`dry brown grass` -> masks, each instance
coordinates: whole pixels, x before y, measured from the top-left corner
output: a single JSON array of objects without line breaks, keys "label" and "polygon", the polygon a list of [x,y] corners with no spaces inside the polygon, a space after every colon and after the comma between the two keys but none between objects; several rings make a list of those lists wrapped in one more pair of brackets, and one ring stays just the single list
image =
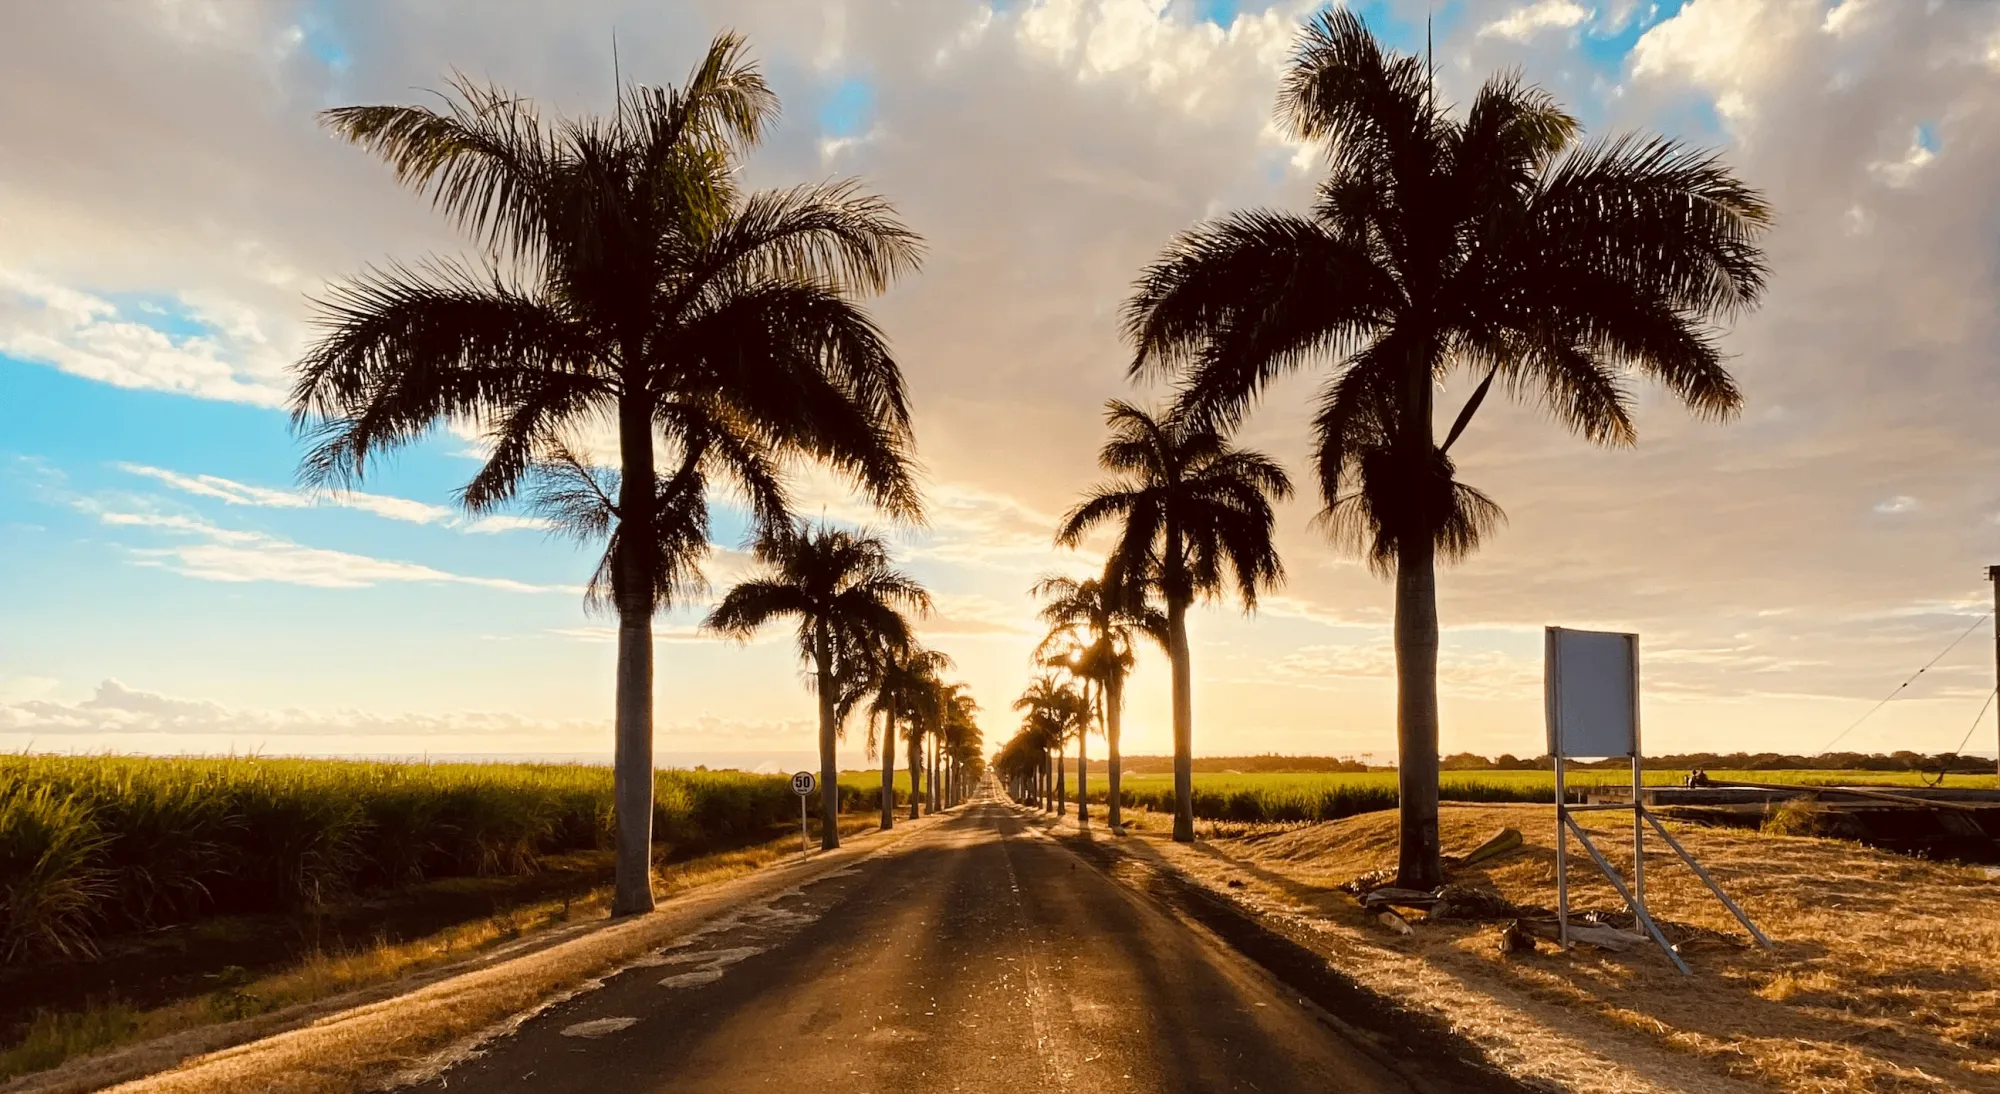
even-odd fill
[{"label": "dry brown grass", "polygon": [[[1508,959],[1497,951],[1498,924],[1420,924],[1414,938],[1391,937],[1335,885],[1395,860],[1395,814],[1374,813],[1319,825],[1208,827],[1209,838],[1189,849],[1157,838],[1163,818],[1137,817],[1143,848],[1220,892],[1305,925],[1339,966],[1364,982],[1452,1018],[1515,1070],[1586,1089],[1727,1089],[1744,1080],[1792,1092],[2000,1090],[2000,882],[1975,869],[1929,863],[1832,840],[1675,825],[1675,834],[1778,945],[1774,952],[1719,942],[1687,947],[1693,978],[1683,978],[1651,947],[1617,955],[1582,947],[1565,956],[1546,944],[1536,956]],[[1554,904],[1553,810],[1544,806],[1445,806],[1441,826],[1446,849],[1472,847],[1505,824],[1521,829],[1529,849],[1455,879],[1494,887],[1519,904]],[[1656,837],[1648,841],[1647,892],[1654,914],[1669,923],[1748,940],[1730,915]],[[1571,872],[1574,909],[1622,909],[1622,902],[1586,859]],[[1628,879],[1632,857],[1629,818],[1599,814],[1587,823],[1606,830],[1598,845]],[[1577,1083],[1594,1058],[1630,1068],[1630,1076]]]}]

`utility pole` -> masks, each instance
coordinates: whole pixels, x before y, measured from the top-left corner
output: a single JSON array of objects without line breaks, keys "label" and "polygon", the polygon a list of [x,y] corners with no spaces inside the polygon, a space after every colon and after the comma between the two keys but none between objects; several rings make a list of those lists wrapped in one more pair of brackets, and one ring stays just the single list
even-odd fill
[{"label": "utility pole", "polygon": [[[1994,583],[1995,606],[1994,618],[1995,634],[1996,688],[2000,688],[2000,565],[1989,566],[1988,577]],[[2000,777],[2000,759],[1996,759],[1996,775]],[[1996,720],[2000,720],[2000,710],[1996,710]],[[2000,737],[1996,737],[1996,743],[2000,745]],[[2000,708],[2000,702],[1996,702],[1996,708]]]}]

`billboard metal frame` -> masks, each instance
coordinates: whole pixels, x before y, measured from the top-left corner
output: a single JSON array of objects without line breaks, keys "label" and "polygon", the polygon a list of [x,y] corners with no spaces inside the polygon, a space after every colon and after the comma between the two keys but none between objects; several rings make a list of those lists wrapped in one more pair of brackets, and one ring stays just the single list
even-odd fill
[{"label": "billboard metal frame", "polygon": [[[1567,838],[1572,833],[1648,933],[1683,976],[1692,972],[1658,926],[1646,905],[1644,877],[1645,832],[1648,824],[1741,923],[1759,946],[1769,949],[1773,944],[1647,808],[1643,794],[1643,758],[1640,733],[1638,635],[1589,631],[1548,626],[1545,635],[1545,703],[1549,751],[1554,769],[1557,822],[1556,842],[1558,942],[1566,951],[1569,947],[1568,857]],[[1580,677],[1566,689],[1563,680],[1564,650],[1573,644],[1606,642],[1620,639],[1626,647],[1630,710],[1598,711],[1597,716],[1630,717],[1626,726],[1574,726],[1566,716],[1572,707],[1589,707]],[[1569,804],[1564,766],[1569,759],[1599,759],[1629,756],[1631,777],[1631,803]],[[1633,814],[1633,867],[1630,887],[1601,852],[1573,814],[1584,812],[1628,810]],[[1625,751],[1600,755],[1572,754],[1569,748],[1571,736],[1602,743],[1625,743]]]}]

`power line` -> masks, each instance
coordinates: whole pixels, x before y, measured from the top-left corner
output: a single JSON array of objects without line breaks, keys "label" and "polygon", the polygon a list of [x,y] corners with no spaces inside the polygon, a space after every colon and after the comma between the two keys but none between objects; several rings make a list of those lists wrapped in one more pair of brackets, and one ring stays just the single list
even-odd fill
[{"label": "power line", "polygon": [[1995,692],[1990,692],[1968,730],[1957,747],[1953,750],[1953,754],[1961,754],[1963,749],[1982,722],[1996,695],[2000,695],[2000,687],[1996,687]]},{"label": "power line", "polygon": [[1822,754],[1830,750],[1832,746],[1885,706],[1938,662],[1994,614],[1988,610],[1949,645],[1876,704],[1830,740],[1818,752]]}]

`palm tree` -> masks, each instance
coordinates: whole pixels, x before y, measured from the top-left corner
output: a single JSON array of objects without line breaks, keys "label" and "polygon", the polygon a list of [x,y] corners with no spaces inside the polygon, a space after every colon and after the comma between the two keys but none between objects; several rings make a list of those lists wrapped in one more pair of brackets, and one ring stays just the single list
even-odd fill
[{"label": "palm tree", "polygon": [[1066,814],[1066,742],[1071,735],[1080,736],[1087,725],[1088,705],[1073,682],[1059,680],[1054,673],[1045,671],[1034,680],[1014,704],[1015,709],[1025,711],[1024,726],[1039,735],[1046,752],[1051,753],[1049,782],[1052,800],[1049,806],[1060,816]]},{"label": "palm tree", "polygon": [[939,714],[935,748],[942,770],[942,778],[937,782],[938,796],[944,808],[950,808],[957,804],[960,794],[958,780],[967,750],[976,750],[981,737],[974,717],[979,707],[962,683],[939,684],[937,692],[937,707]]},{"label": "palm tree", "polygon": [[982,735],[976,720],[978,705],[961,684],[949,685],[945,700],[946,715],[944,733],[949,776],[948,800],[955,805],[966,799],[965,779],[975,776],[980,767]]},{"label": "palm tree", "polygon": [[[1279,96],[1279,112],[1296,138],[1324,143],[1330,169],[1308,214],[1261,210],[1233,214],[1184,232],[1142,276],[1125,311],[1137,375],[1182,380],[1181,413],[1227,425],[1242,418],[1269,380],[1319,360],[1333,367],[1316,403],[1314,460],[1331,528],[1395,583],[1401,814],[1398,885],[1428,889],[1440,880],[1436,811],[1438,758],[1436,564],[1469,555],[1501,516],[1486,497],[1455,481],[1449,451],[1497,379],[1592,442],[1625,446],[1636,438],[1625,379],[1631,371],[1658,380],[1700,417],[1731,417],[1742,401],[1709,326],[1757,303],[1767,274],[1758,239],[1771,218],[1767,203],[1714,156],[1662,138],[1629,135],[1583,144],[1579,124],[1542,91],[1505,74],[1485,83],[1461,118],[1437,102],[1432,76],[1421,59],[1383,49],[1349,10],[1319,13],[1302,30]],[[1460,369],[1480,378],[1440,444],[1434,442],[1433,401],[1438,381]]]},{"label": "palm tree", "polygon": [[[1087,741],[1095,708],[1093,691],[1099,672],[1096,662],[1099,651],[1071,629],[1063,628],[1051,631],[1036,648],[1036,657],[1044,667],[1065,673],[1069,682],[1068,706],[1062,711],[1066,724],[1074,725],[1074,735],[1078,743],[1078,779],[1077,796],[1079,824],[1087,824]],[[1058,767],[1058,814],[1063,814],[1068,797],[1062,790],[1067,768],[1066,762]]]},{"label": "palm tree", "polygon": [[1006,783],[1010,796],[1016,799],[1034,800],[1042,766],[1041,758],[1044,754],[1035,732],[1024,725],[1001,749],[994,758],[993,769]]},{"label": "palm tree", "polygon": [[301,477],[318,486],[357,484],[375,456],[419,439],[444,419],[485,428],[490,454],[459,497],[475,513],[507,503],[527,471],[588,423],[617,423],[617,528],[609,592],[619,618],[616,718],[617,914],[651,909],[653,615],[659,604],[661,541],[681,534],[660,510],[656,447],[689,462],[696,448],[708,448],[706,474],[740,490],[765,526],[789,519],[776,467],[800,455],[836,469],[894,516],[917,516],[920,502],[907,465],[911,438],[902,378],[881,334],[856,301],[916,267],[921,245],[884,203],[848,182],[748,194],[737,186],[737,164],[774,118],[777,102],[735,35],[718,36],[682,87],[622,88],[615,117],[543,120],[528,99],[459,79],[444,107],[346,106],[321,116],[334,133],[380,156],[491,256],[478,266],[444,261],[376,270],[331,288],[320,306],[321,336],[301,360],[290,401],[295,426],[313,437]]},{"label": "palm tree", "polygon": [[[937,696],[938,674],[951,666],[951,660],[944,654],[914,646],[889,650],[875,685],[871,713],[881,717],[884,728],[880,743],[882,770],[881,829],[892,829],[895,804],[893,773],[896,726],[899,720],[910,724],[912,740],[921,735],[916,726],[929,720]],[[912,800],[920,784],[912,764]],[[877,743],[871,723],[869,746],[872,755]]]},{"label": "palm tree", "polygon": [[845,650],[893,649],[910,645],[910,626],[903,612],[929,613],[931,598],[917,583],[891,566],[886,545],[877,536],[801,521],[791,528],[767,534],[756,545],[755,556],[765,573],[736,584],[712,610],[703,627],[745,641],[766,623],[782,618],[796,618],[799,654],[811,667],[819,705],[819,743],[822,789],[822,847],[829,850],[839,846],[836,741],[843,731],[838,656]]},{"label": "palm tree", "polygon": [[1173,839],[1185,843],[1193,840],[1191,769],[1191,666],[1186,631],[1186,610],[1195,599],[1215,599],[1232,584],[1246,611],[1254,611],[1258,589],[1281,581],[1283,570],[1272,540],[1275,517],[1271,501],[1290,497],[1290,480],[1276,463],[1261,453],[1232,447],[1218,427],[1180,413],[1159,417],[1116,399],[1106,406],[1112,436],[1100,451],[1100,464],[1119,478],[1096,487],[1064,517],[1055,535],[1058,545],[1075,548],[1097,525],[1118,521],[1118,535],[1103,578],[1123,599],[1142,602],[1147,590],[1157,591],[1165,605],[1167,647],[1172,669],[1176,805]]},{"label": "palm tree", "polygon": [[1081,642],[1081,662],[1098,688],[1099,717],[1108,742],[1108,820],[1114,831],[1122,830],[1120,734],[1123,684],[1135,662],[1134,637],[1143,633],[1168,646],[1166,616],[1141,596],[1121,595],[1117,587],[1101,579],[1076,580],[1061,576],[1048,576],[1039,581],[1032,592],[1046,601],[1039,618],[1052,629],[1040,649],[1046,649],[1062,635],[1079,635]]}]

